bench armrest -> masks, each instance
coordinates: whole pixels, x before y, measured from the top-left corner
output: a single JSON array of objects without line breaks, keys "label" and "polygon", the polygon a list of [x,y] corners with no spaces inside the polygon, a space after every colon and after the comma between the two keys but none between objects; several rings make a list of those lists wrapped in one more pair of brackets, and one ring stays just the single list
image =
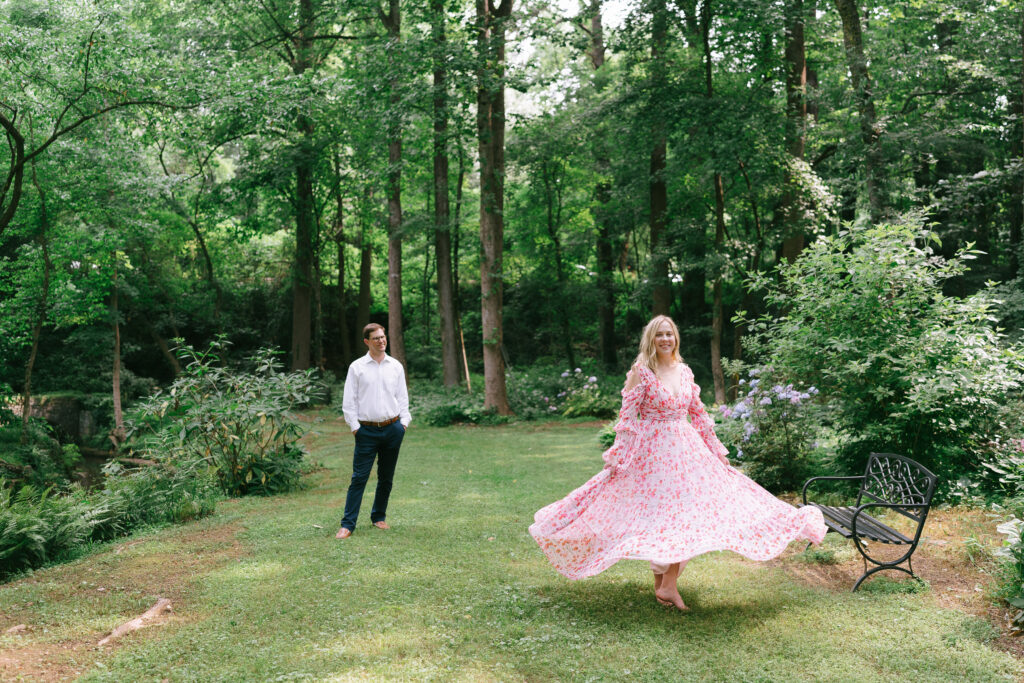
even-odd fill
[{"label": "bench armrest", "polygon": [[807,480],[803,486],[802,493],[803,504],[806,505],[807,501],[806,492],[811,482],[823,480],[864,480],[864,475],[855,475],[853,476],[825,476],[813,477]]},{"label": "bench armrest", "polygon": [[859,506],[855,509],[851,519],[851,533],[856,536],[857,519],[861,514],[862,511],[868,508],[886,508],[890,509],[899,508],[928,508],[931,504],[902,504],[876,503],[866,503]]}]

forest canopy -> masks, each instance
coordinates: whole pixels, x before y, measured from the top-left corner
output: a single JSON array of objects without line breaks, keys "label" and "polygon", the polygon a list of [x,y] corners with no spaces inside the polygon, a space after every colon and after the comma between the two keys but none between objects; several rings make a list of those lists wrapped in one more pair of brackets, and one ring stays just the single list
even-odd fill
[{"label": "forest canopy", "polygon": [[654,313],[668,313],[680,323],[684,356],[718,404],[734,399],[739,375],[726,370],[729,360],[751,362],[745,319],[786,309],[750,283],[757,273],[795,262],[815,242],[852,228],[914,222],[926,226],[937,258],[952,259],[966,248],[977,257],[940,286],[949,297],[970,297],[994,282],[992,323],[1018,339],[1024,310],[1020,262],[1024,175],[1024,10],[1009,0],[942,1],[762,0],[485,1],[181,0],[68,2],[1,0],[0,10],[0,265],[0,387],[10,397],[66,391],[101,397],[118,438],[120,404],[147,395],[182,373],[173,340],[200,348],[221,337],[239,360],[266,346],[283,349],[289,367],[340,373],[363,349],[360,330],[371,320],[387,325],[392,353],[413,376],[453,386],[482,371],[487,410],[511,414],[509,372],[533,367],[590,368],[619,378],[631,360],[640,326]]}]

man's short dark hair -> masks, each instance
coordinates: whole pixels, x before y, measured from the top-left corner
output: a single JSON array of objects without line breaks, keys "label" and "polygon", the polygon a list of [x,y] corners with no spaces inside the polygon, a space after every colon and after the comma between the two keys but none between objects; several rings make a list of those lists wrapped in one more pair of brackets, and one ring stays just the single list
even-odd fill
[{"label": "man's short dark hair", "polygon": [[380,329],[381,331],[385,331],[385,328],[381,324],[375,323],[368,323],[363,329],[363,339],[369,339],[374,330]]}]

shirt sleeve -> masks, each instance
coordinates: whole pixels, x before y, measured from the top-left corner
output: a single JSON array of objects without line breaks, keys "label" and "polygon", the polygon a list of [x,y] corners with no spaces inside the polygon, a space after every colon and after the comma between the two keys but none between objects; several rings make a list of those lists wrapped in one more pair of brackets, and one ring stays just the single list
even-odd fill
[{"label": "shirt sleeve", "polygon": [[714,420],[709,414],[700,398],[700,390],[698,385],[689,378],[693,397],[688,410],[692,424],[701,437],[712,454],[722,457],[728,455],[728,450],[719,440],[714,429]]},{"label": "shirt sleeve", "polygon": [[396,361],[398,369],[398,385],[396,389],[396,399],[398,404],[400,421],[403,427],[407,427],[411,422],[411,414],[409,408],[409,398],[404,369],[401,363]]},{"label": "shirt sleeve", "polygon": [[349,365],[343,391],[343,418],[349,426],[351,431],[357,431],[360,427],[358,419],[357,408],[358,386],[358,378],[355,368],[355,361]]},{"label": "shirt sleeve", "polygon": [[623,389],[621,393],[622,397],[622,402],[619,413],[619,419],[614,429],[616,433],[615,440],[612,446],[604,452],[602,457],[606,465],[614,467],[625,467],[631,460],[631,446],[638,431],[639,413],[640,407],[646,395],[648,383],[642,373],[639,384],[629,390]]}]

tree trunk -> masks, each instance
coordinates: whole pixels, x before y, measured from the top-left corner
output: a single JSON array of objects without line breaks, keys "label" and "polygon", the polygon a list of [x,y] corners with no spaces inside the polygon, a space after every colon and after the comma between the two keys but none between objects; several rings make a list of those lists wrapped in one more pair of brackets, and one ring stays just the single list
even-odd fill
[{"label": "tree trunk", "polygon": [[873,97],[873,87],[867,67],[867,59],[864,51],[861,24],[856,0],[833,0],[842,20],[844,46],[860,118],[861,139],[865,149],[864,157],[865,183],[868,198],[870,219],[873,224],[881,219],[885,206],[882,163],[877,118]]},{"label": "tree trunk", "polygon": [[1017,179],[1012,197],[1012,207],[1010,213],[1010,277],[1024,276],[1024,272],[1021,271],[1020,252],[1022,245],[1022,228],[1024,228],[1024,9],[1021,13],[1021,78],[1017,85],[1019,89],[1011,98],[1020,128],[1017,134],[1013,139],[1013,148],[1010,154],[1021,163],[1020,173],[1023,175]]},{"label": "tree trunk", "polygon": [[[296,126],[300,136],[295,162],[296,251],[293,273],[292,368],[298,370],[308,369],[311,364],[312,309],[313,243],[314,213],[315,209],[313,183],[315,163],[315,146],[313,142],[313,121],[301,112],[296,118]],[[294,73],[300,77],[311,64],[312,36],[314,18],[314,11],[310,0],[300,0],[299,4],[301,25],[295,55],[291,65]]]},{"label": "tree trunk", "polygon": [[37,240],[41,248],[43,259],[43,278],[42,289],[36,310],[36,317],[32,332],[32,344],[29,358],[26,364],[22,401],[22,426],[20,440],[21,445],[27,445],[29,441],[28,431],[31,409],[31,384],[34,367],[38,354],[39,344],[42,329],[45,324],[48,308],[48,300],[50,284],[50,275],[53,269],[53,265],[49,254],[49,245],[47,233],[48,223],[48,216],[45,197],[37,178],[34,160],[31,166],[32,179],[40,199],[40,231]]},{"label": "tree trunk", "polygon": [[454,217],[452,223],[452,279],[453,289],[454,315],[460,335],[460,347],[463,343],[462,339],[460,318],[461,314],[460,263],[461,211],[463,200],[463,192],[466,173],[466,161],[461,138],[457,141],[458,161],[458,172],[456,188]]},{"label": "tree trunk", "polygon": [[314,275],[312,292],[313,296],[313,362],[321,371],[325,369],[323,308],[322,293],[322,278],[319,243],[319,238],[314,241],[315,247],[313,251],[313,271]]},{"label": "tree trunk", "polygon": [[369,322],[369,312],[371,300],[371,292],[370,288],[372,273],[372,247],[365,232],[364,226],[361,237],[360,279],[356,323],[356,328],[354,332],[354,355],[360,355],[364,352],[363,337],[363,330]]},{"label": "tree trunk", "polygon": [[[722,267],[716,263],[713,272],[712,296],[713,300],[711,345],[710,343],[711,367],[714,385],[715,403],[722,404],[726,402],[725,384],[721,356],[722,339],[724,323],[722,288]],[[704,52],[706,91],[706,96],[709,101],[714,99],[712,60],[710,41],[711,13],[710,0],[705,0],[701,7],[701,23]],[[715,201],[716,230],[714,243],[716,255],[720,257],[723,249],[725,232],[724,209],[724,191],[721,173],[716,170],[713,175],[713,186]]]},{"label": "tree trunk", "polygon": [[126,438],[126,434],[123,417],[121,394],[121,345],[119,319],[119,289],[117,255],[114,253],[114,270],[112,294],[111,314],[113,337],[114,337],[112,365],[112,389],[113,415],[115,427],[110,437],[116,451]]},{"label": "tree trunk", "polygon": [[335,223],[333,237],[336,246],[338,267],[337,276],[337,290],[336,297],[338,313],[337,319],[338,327],[338,337],[341,345],[340,354],[346,365],[351,359],[351,339],[347,323],[347,297],[345,285],[346,263],[345,252],[344,215],[344,200],[341,192],[340,179],[340,161],[335,154],[336,205]]},{"label": "tree trunk", "polygon": [[[785,142],[788,153],[794,161],[804,161],[807,108],[806,98],[807,76],[804,33],[804,19],[803,0],[788,0],[786,6],[786,40],[785,44],[786,88],[786,117]],[[783,222],[784,241],[782,247],[782,255],[788,262],[793,263],[805,246],[804,203],[793,175],[793,168],[786,170],[780,214]]]},{"label": "tree trunk", "polygon": [[153,341],[158,347],[165,358],[171,367],[176,378],[181,372],[181,366],[178,359],[171,350],[166,340],[162,337],[148,320],[144,320],[144,324]]},{"label": "tree trunk", "polygon": [[[594,133],[595,165],[599,178],[594,190],[595,206],[594,219],[597,227],[596,248],[596,261],[598,296],[599,346],[601,360],[606,370],[613,370],[617,364],[617,352],[615,336],[615,299],[614,274],[615,264],[611,220],[608,209],[611,199],[611,185],[607,178],[611,165],[607,146],[608,142],[606,129],[599,122]],[[601,11],[601,0],[591,0],[588,12],[590,16],[590,47],[588,54],[595,73],[594,78],[595,89],[600,94],[605,88],[608,79],[602,68],[605,63],[606,52]]]},{"label": "tree trunk", "polygon": [[460,377],[459,366],[459,344],[455,319],[456,315],[452,276],[449,189],[448,179],[449,163],[447,148],[448,125],[447,70],[445,65],[447,54],[446,34],[445,30],[446,14],[443,0],[431,0],[432,35],[434,44],[433,69],[434,159],[433,157],[435,224],[435,248],[437,263],[438,310],[440,321],[443,384],[449,387],[458,385]]},{"label": "tree trunk", "polygon": [[380,17],[389,35],[388,64],[392,74],[389,82],[390,92],[389,102],[388,141],[389,170],[388,177],[388,331],[390,355],[406,366],[406,356],[404,338],[402,294],[402,225],[401,180],[402,146],[401,84],[398,74],[398,61],[395,57],[401,38],[401,21],[399,0],[390,0],[388,13],[380,12]]},{"label": "tree trunk", "polygon": [[667,70],[665,53],[667,44],[668,24],[665,0],[655,0],[652,9],[651,75],[649,108],[652,124],[652,146],[650,156],[649,194],[650,224],[650,254],[652,266],[653,300],[653,315],[670,315],[671,291],[669,281],[667,248],[664,244],[668,201],[665,173],[667,153],[667,135],[663,115],[664,103],[660,95],[666,84]]},{"label": "tree trunk", "polygon": [[503,203],[505,166],[504,159],[505,112],[504,89],[505,49],[505,24],[511,13],[513,0],[503,0],[495,7],[492,0],[476,0],[478,55],[477,123],[480,162],[481,318],[485,383],[485,407],[503,415],[512,414],[507,398],[503,352],[502,308],[503,304]]}]

